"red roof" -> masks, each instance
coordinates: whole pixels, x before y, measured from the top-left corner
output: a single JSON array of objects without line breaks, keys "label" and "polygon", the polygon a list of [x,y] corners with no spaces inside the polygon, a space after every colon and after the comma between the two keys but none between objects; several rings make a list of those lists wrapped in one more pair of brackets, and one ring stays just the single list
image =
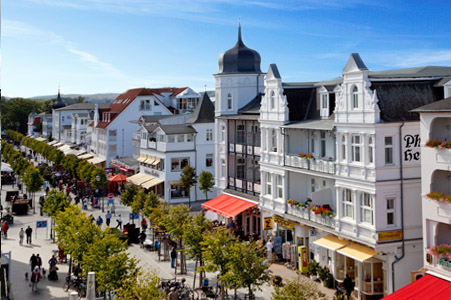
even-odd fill
[{"label": "red roof", "polygon": [[410,284],[387,296],[382,299],[384,300],[439,300],[451,300],[451,282],[428,274]]},{"label": "red roof", "polygon": [[[131,103],[139,96],[154,95],[156,94],[159,95],[170,92],[172,98],[187,89],[187,87],[182,88],[163,88],[153,89],[141,88],[131,89],[120,95],[110,104],[107,110],[116,114],[111,114],[109,121],[102,121],[95,127],[100,128],[105,128]],[[99,110],[100,118],[102,115]]]},{"label": "red roof", "polygon": [[208,210],[212,211],[227,218],[231,218],[252,207],[256,206],[256,204],[227,194],[223,194],[219,196],[202,204],[201,207]]}]

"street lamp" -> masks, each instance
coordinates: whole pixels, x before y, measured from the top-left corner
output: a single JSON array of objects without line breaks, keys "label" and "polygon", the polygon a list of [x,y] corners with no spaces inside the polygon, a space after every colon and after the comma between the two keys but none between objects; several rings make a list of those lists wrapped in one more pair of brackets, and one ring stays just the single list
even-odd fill
[{"label": "street lamp", "polygon": [[[101,195],[102,205],[102,213],[104,213],[104,204],[103,193],[104,187],[104,183],[102,180],[102,188],[101,193],[102,197]],[[96,180],[99,184],[101,180],[101,179],[100,175],[98,175],[96,176]]]}]

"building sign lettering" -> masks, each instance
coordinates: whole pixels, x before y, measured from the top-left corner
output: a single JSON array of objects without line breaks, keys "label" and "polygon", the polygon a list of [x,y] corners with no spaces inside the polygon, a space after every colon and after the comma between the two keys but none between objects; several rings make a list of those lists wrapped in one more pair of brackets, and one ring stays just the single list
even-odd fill
[{"label": "building sign lettering", "polygon": [[155,170],[149,169],[151,170],[147,169],[144,169],[144,173],[150,175],[151,175],[158,178],[160,177],[158,172]]},{"label": "building sign lettering", "polygon": [[402,239],[402,231],[400,230],[396,230],[398,231],[394,231],[380,232],[378,234],[378,241],[398,240],[401,239]]},{"label": "building sign lettering", "polygon": [[420,139],[419,134],[411,135],[412,134],[408,134],[404,136],[404,143],[405,143],[404,147],[405,149],[403,154],[404,160],[405,161],[419,161],[420,157],[420,150],[418,149],[420,146]]}]

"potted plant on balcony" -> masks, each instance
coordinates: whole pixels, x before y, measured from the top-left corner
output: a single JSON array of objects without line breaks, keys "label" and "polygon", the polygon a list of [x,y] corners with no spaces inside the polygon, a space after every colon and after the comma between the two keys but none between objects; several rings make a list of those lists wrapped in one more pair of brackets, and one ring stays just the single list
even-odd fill
[{"label": "potted plant on balcony", "polygon": [[436,139],[432,139],[425,143],[427,144],[424,144],[428,147],[435,148],[441,146],[443,142],[440,140]]},{"label": "potted plant on balcony", "polygon": [[299,153],[299,157],[301,158],[305,158],[306,156],[306,154],[304,153]]},{"label": "potted plant on balcony", "polygon": [[313,159],[314,158],[313,154],[309,153],[305,154],[305,157],[308,159]]},{"label": "potted plant on balcony", "polygon": [[447,259],[451,260],[451,245],[447,244],[440,244],[442,245],[437,245],[430,248],[429,249],[430,254],[435,256],[449,258]]},{"label": "potted plant on balcony", "polygon": [[443,148],[447,149],[451,149],[451,141],[446,141],[442,143],[440,147]]},{"label": "potted plant on balcony", "polygon": [[315,260],[311,260],[313,261],[310,261],[307,267],[309,275],[311,280],[317,280],[317,276],[318,262],[315,261]]},{"label": "potted plant on balcony", "polygon": [[324,281],[325,285],[325,287],[329,288],[333,288],[334,286],[334,279],[333,275],[329,272],[326,277]]},{"label": "potted plant on balcony", "polygon": [[451,194],[449,194],[445,196],[445,201],[449,203],[451,203]]},{"label": "potted plant on balcony", "polygon": [[438,201],[442,200],[445,196],[443,192],[431,192],[426,195],[429,199]]}]

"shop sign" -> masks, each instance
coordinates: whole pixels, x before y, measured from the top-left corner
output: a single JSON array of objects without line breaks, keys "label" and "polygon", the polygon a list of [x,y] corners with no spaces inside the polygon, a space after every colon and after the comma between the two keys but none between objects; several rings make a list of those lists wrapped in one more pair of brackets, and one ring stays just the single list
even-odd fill
[{"label": "shop sign", "polygon": [[272,229],[273,227],[273,221],[272,217],[267,217],[265,218],[264,219],[264,230]]},{"label": "shop sign", "polygon": [[276,215],[275,217],[274,215],[274,222],[279,225],[283,226],[289,229],[293,229],[295,225],[295,223],[290,221],[288,221],[281,217]]},{"label": "shop sign", "polygon": [[397,240],[402,239],[402,231],[400,230],[396,230],[398,231],[393,231],[379,232],[378,235],[378,241],[382,241]]},{"label": "shop sign", "polygon": [[144,173],[158,178],[160,177],[159,172],[155,170],[151,169],[144,169]]},{"label": "shop sign", "polygon": [[299,271],[303,272],[301,273],[306,273],[308,269],[308,256],[307,247],[303,246],[299,246],[301,247],[298,247],[298,252],[300,257],[299,266]]},{"label": "shop sign", "polygon": [[449,268],[451,269],[451,261],[447,258],[441,258],[440,257],[439,262],[438,264],[444,267]]}]

